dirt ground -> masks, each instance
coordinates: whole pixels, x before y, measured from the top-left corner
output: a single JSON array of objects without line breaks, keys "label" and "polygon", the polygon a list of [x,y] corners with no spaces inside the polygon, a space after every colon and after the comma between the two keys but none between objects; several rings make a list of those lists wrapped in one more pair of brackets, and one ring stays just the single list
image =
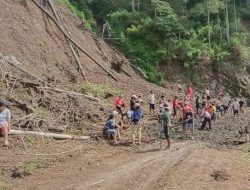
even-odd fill
[{"label": "dirt ground", "polygon": [[[245,190],[250,189],[250,148],[249,144],[235,145],[233,142],[227,141],[227,134],[222,135],[217,131],[225,129],[226,125],[229,131],[234,131],[232,127],[234,125],[227,126],[225,122],[239,124],[250,113],[246,113],[240,117],[230,121],[231,116],[227,115],[221,119],[212,131],[195,132],[195,140],[180,139],[172,135],[173,145],[170,150],[159,150],[159,142],[153,137],[144,137],[144,143],[142,147],[132,147],[129,143],[129,136],[125,136],[122,142],[117,145],[113,145],[103,139],[95,140],[91,140],[86,142],[68,141],[54,141],[32,137],[26,140],[26,145],[29,151],[25,151],[19,138],[11,138],[12,146],[8,149],[1,149],[1,154],[0,169],[1,174],[0,181],[0,187],[6,187],[6,189],[21,190],[25,189],[30,190],[48,190],[52,189],[65,190],[119,190],[136,190],[140,189],[149,190],[153,189],[160,190],[181,190],[226,189],[236,189]],[[214,139],[220,138],[221,141],[213,143]],[[207,139],[201,140],[201,136],[207,136]]]}]

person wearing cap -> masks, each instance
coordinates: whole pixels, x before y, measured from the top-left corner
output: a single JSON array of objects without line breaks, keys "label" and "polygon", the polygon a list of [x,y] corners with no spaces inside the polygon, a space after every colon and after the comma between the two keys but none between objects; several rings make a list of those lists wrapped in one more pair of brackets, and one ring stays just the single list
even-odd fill
[{"label": "person wearing cap", "polygon": [[116,118],[118,114],[119,113],[115,111],[111,113],[107,121],[103,130],[103,133],[108,136],[109,140],[110,138],[111,140],[112,136],[115,142],[116,144],[117,142],[117,138],[120,139],[121,139],[121,136],[119,130],[119,125],[117,125]]},{"label": "person wearing cap", "polygon": [[11,128],[11,121],[10,123],[11,117],[11,113],[9,109],[7,107],[6,102],[2,101],[0,101],[0,130],[4,138],[4,146],[8,146],[9,142],[8,144],[8,135]]},{"label": "person wearing cap", "polygon": [[130,110],[133,110],[135,106],[137,98],[136,94],[135,96],[134,94],[131,98],[130,103]]},{"label": "person wearing cap", "polygon": [[167,141],[167,145],[166,149],[169,149],[171,144],[169,133],[170,121],[170,117],[169,108],[166,104],[163,106],[163,110],[164,110],[160,117],[160,122],[163,129],[164,133],[165,136]]},{"label": "person wearing cap", "polygon": [[137,137],[139,145],[141,145],[141,133],[142,127],[140,125],[141,120],[142,122],[143,116],[143,111],[141,109],[139,104],[137,102],[135,105],[135,108],[133,112],[132,123],[133,125],[131,126],[132,136],[132,141],[134,146],[136,145],[135,141],[136,135]]}]

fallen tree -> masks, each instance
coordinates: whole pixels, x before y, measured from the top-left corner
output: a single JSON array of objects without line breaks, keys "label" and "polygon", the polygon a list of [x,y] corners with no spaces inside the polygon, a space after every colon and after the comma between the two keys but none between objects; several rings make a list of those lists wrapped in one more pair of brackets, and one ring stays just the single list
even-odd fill
[{"label": "fallen tree", "polygon": [[80,96],[93,101],[99,102],[101,100],[92,96],[79,93],[70,91],[67,91],[55,88],[47,87],[40,87],[40,89],[47,90],[55,91],[56,92],[60,93],[64,93],[68,95],[71,95]]},{"label": "fallen tree", "polygon": [[74,140],[87,140],[91,138],[88,136],[76,136],[63,134],[49,133],[40,132],[32,131],[26,131],[14,130],[10,130],[9,135],[35,135],[42,136],[48,138],[52,138],[58,140],[65,140],[69,139]]},{"label": "fallen tree", "polygon": [[37,0],[33,0],[34,4],[44,13],[51,19],[62,33],[65,37],[66,38],[82,52],[88,57],[95,63],[100,67],[111,77],[116,81],[118,81],[118,79],[107,69],[101,64],[92,56],[86,51],[74,40],[66,33],[55,17],[52,15],[43,7],[37,2],[35,1]]}]

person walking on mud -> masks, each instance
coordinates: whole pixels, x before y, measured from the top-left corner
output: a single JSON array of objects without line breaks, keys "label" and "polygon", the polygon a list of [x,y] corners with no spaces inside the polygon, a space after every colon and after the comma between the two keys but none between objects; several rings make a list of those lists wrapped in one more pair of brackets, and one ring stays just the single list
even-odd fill
[{"label": "person walking on mud", "polygon": [[154,115],[155,111],[155,95],[152,90],[151,92],[150,90],[149,104],[149,111],[151,116],[152,112]]},{"label": "person walking on mud", "polygon": [[11,123],[10,121],[11,117],[11,113],[9,109],[7,107],[6,102],[2,101],[0,101],[0,129],[2,136],[3,134],[4,140],[4,144],[2,145],[7,146],[8,146],[9,142],[8,141],[8,135],[10,131],[11,127]]},{"label": "person walking on mud", "polygon": [[244,108],[245,102],[243,97],[242,96],[239,102],[240,110],[239,110],[241,114],[244,114]]},{"label": "person walking on mud", "polygon": [[[163,109],[164,109],[163,113],[160,116],[161,129],[163,129],[164,134],[167,141],[167,145],[166,149],[170,149],[171,143],[169,133],[170,122],[170,118],[169,107],[166,105],[164,105]],[[161,136],[159,137],[161,138]],[[161,139],[159,140],[161,141]],[[161,142],[159,143],[161,144]],[[161,149],[161,145],[160,146]]]},{"label": "person walking on mud", "polygon": [[143,118],[143,112],[138,103],[136,103],[135,106],[135,108],[133,112],[132,123],[131,129],[132,137],[132,142],[134,147],[136,144],[136,136],[137,136],[139,147],[141,144],[141,139],[142,133],[141,135],[142,131],[141,133],[142,129],[142,126],[140,125]]},{"label": "person walking on mud", "polygon": [[203,114],[202,115],[203,119],[202,126],[198,129],[200,130],[204,130],[208,122],[209,128],[207,129],[211,130],[212,129],[211,122],[211,115],[208,110],[205,110]]},{"label": "person walking on mud", "polygon": [[234,116],[238,116],[239,114],[240,106],[237,100],[238,99],[234,99],[234,103],[233,101],[232,106]]}]

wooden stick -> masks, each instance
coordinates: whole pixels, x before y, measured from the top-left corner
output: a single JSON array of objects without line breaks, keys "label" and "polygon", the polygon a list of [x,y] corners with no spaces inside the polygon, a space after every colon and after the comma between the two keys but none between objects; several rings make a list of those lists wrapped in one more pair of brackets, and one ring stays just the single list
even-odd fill
[{"label": "wooden stick", "polygon": [[[80,72],[82,75],[85,81],[87,81],[86,78],[85,72],[84,72],[80,61],[71,43],[65,36],[64,34],[65,40],[66,38],[67,44],[68,44],[73,55],[79,68]],[[55,17],[60,24],[61,22],[62,27],[64,27],[66,31],[67,31],[69,36],[71,36],[71,35],[67,27],[63,21],[60,17],[53,4],[51,0],[48,0],[48,2],[50,6]]]},{"label": "wooden stick", "polygon": [[88,57],[93,61],[107,73],[116,81],[118,81],[118,79],[109,71],[102,65],[97,61],[87,52],[75,41],[67,34],[57,21],[53,16],[38,3],[34,0],[33,0],[34,4],[44,12],[56,25],[66,38],[72,43]]},{"label": "wooden stick", "polygon": [[88,136],[76,136],[63,134],[49,133],[40,132],[34,131],[26,131],[16,130],[12,129],[11,131],[10,129],[9,135],[36,135],[48,138],[51,138],[59,140],[64,140],[68,139],[77,140],[87,140],[91,138]]},{"label": "wooden stick", "polygon": [[47,87],[40,87],[41,89],[52,90],[56,92],[63,93],[67,93],[65,94],[72,95],[81,96],[87,99],[88,99],[98,102],[101,100],[92,96],[87,95],[75,92],[63,90],[55,88]]}]

